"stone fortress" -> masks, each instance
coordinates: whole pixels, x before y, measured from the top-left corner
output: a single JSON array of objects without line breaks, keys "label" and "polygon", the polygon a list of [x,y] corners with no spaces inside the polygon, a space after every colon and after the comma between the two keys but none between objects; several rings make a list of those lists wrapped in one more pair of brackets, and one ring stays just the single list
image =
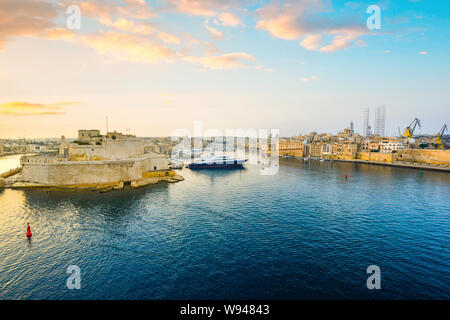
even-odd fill
[{"label": "stone fortress", "polygon": [[105,135],[101,135],[99,130],[79,130],[77,140],[67,144],[65,137],[61,137],[61,143],[58,152],[54,154],[23,156],[21,159],[22,173],[12,187],[37,187],[41,186],[104,189],[120,189],[125,186],[138,187],[154,183],[162,180],[173,182],[184,179],[171,169],[169,160],[163,155],[151,152],[145,152],[143,139],[137,138],[133,135],[116,132],[109,132]]}]

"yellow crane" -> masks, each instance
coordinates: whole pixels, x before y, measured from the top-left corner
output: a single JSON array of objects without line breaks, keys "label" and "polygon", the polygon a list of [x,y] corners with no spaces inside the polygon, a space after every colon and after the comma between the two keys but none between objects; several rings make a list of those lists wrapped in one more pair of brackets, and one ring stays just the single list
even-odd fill
[{"label": "yellow crane", "polygon": [[417,118],[415,118],[411,124],[407,127],[406,128],[403,133],[403,136],[409,139],[413,138],[414,131],[416,127],[416,126],[420,126],[418,127],[421,128],[421,124],[419,119]]},{"label": "yellow crane", "polygon": [[440,131],[437,134],[435,138],[435,144],[438,146],[435,146],[439,149],[443,149],[444,147],[444,145],[442,141],[442,136],[444,135],[445,131],[448,131],[447,124],[444,124]]}]

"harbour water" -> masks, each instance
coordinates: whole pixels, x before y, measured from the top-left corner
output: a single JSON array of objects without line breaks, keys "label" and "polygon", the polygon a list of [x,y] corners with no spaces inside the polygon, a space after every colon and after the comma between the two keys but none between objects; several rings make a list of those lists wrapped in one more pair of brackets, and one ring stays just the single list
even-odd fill
[{"label": "harbour water", "polygon": [[[0,299],[315,299],[450,299],[450,175],[446,173],[348,163],[287,160],[280,160],[280,171],[274,176],[261,176],[258,166],[249,165],[243,170],[181,171],[186,180],[172,184],[160,184],[146,188],[107,193],[85,192],[50,192],[35,190],[0,190]],[[381,290],[368,290],[366,286],[366,268],[375,264],[381,268]],[[68,290],[66,268],[76,264],[81,270],[81,290]],[[30,243],[25,237],[27,221],[31,224],[33,235]],[[1,172],[7,166],[2,158],[0,164]]]},{"label": "harbour water", "polygon": [[20,159],[22,155],[8,155],[4,156],[0,156],[0,173],[3,173],[11,169],[12,169],[16,168],[20,166]]}]

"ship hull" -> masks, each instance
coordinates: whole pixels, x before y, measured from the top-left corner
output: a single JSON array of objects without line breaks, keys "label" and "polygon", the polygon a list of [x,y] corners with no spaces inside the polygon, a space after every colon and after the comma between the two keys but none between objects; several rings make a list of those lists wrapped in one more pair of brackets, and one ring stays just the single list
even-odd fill
[{"label": "ship hull", "polygon": [[243,163],[223,164],[199,164],[193,163],[188,165],[188,168],[193,170],[202,169],[213,169],[232,168],[243,168]]}]

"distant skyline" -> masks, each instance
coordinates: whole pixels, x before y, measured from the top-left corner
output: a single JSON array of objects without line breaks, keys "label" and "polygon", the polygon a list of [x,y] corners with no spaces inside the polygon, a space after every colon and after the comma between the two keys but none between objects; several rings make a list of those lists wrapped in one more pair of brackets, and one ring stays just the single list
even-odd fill
[{"label": "distant skyline", "polygon": [[[109,120],[109,129],[145,136],[169,136],[175,129],[186,129],[192,132],[194,121],[202,120],[204,129],[263,128],[279,128],[281,137],[316,132],[336,133],[354,122],[356,132],[362,133],[364,110],[370,108],[370,126],[375,127],[375,106],[386,105],[386,135],[398,136],[398,126],[402,131],[416,117],[422,120],[422,128],[417,134],[436,134],[445,122],[450,125],[450,40],[450,2],[417,0],[379,1],[340,1],[318,0],[291,1],[183,0],[118,0],[62,1],[2,0],[0,4],[0,138],[76,137],[78,129],[99,129],[106,132],[106,115]],[[381,10],[381,29],[369,30],[365,22],[370,15],[366,11],[369,5],[378,5]],[[70,15],[66,11],[71,4],[81,8],[81,29],[68,29],[66,23]]]}]

